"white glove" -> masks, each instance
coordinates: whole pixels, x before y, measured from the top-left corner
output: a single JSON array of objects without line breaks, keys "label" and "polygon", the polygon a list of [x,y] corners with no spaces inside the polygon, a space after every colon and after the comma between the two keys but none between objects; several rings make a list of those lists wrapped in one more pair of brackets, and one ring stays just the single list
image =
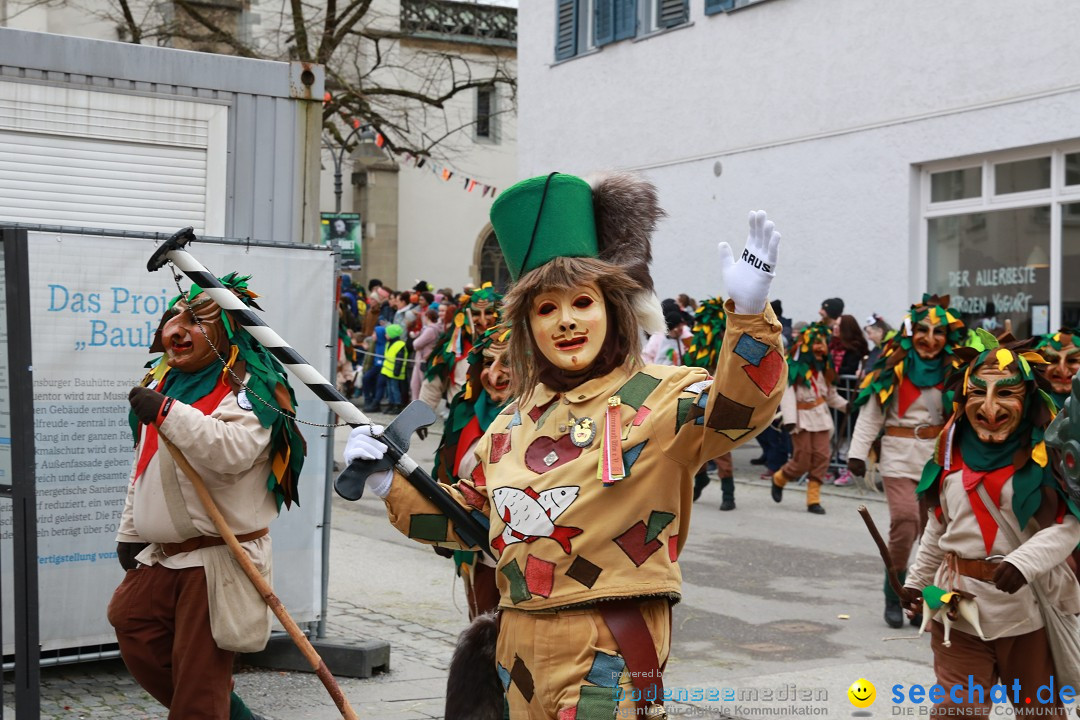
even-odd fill
[{"label": "white glove", "polygon": [[[373,433],[381,435],[384,431],[384,427],[376,425],[362,425],[354,428],[350,433],[344,452],[344,458],[347,465],[357,461],[374,461],[382,459],[388,448],[384,443],[373,437]],[[393,469],[373,473],[367,477],[366,487],[380,499],[385,498],[389,493],[393,478]]]},{"label": "white glove", "polygon": [[737,314],[758,314],[763,312],[777,262],[780,234],[774,230],[774,223],[768,221],[765,211],[751,211],[749,215],[750,231],[741,257],[737,262],[733,257],[730,246],[725,242],[719,243],[721,270],[728,296],[733,300]]}]

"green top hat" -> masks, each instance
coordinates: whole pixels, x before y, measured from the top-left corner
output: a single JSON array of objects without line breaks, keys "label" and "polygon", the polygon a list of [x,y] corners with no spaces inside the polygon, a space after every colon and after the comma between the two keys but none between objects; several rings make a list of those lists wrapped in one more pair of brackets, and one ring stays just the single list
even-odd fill
[{"label": "green top hat", "polygon": [[597,257],[599,253],[591,187],[582,178],[560,173],[523,180],[505,190],[491,206],[490,218],[513,280],[517,281],[524,273],[537,268],[557,257]]}]

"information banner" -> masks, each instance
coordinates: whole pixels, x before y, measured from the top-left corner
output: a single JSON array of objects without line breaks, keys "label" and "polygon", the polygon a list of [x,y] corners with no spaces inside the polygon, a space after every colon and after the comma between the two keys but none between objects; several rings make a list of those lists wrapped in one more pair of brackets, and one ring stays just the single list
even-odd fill
[{"label": "information banner", "polygon": [[[32,233],[29,237],[32,348],[34,361],[34,408],[13,408],[12,423],[32,422],[35,426],[41,635],[43,650],[79,647],[116,641],[106,618],[106,606],[123,573],[116,558],[115,532],[123,509],[133,458],[133,438],[128,422],[128,391],[141,380],[151,356],[148,350],[162,313],[178,291],[168,266],[150,274],[145,264],[157,246],[155,240]],[[322,247],[265,247],[195,242],[187,250],[218,277],[234,270],[252,276],[249,285],[260,297],[261,317],[324,374],[330,372],[331,356],[327,347],[334,308],[334,267],[332,254]],[[321,605],[321,539],[328,436],[322,428],[300,425],[309,450],[300,481],[300,506],[283,513],[272,525],[275,590],[297,622],[317,621]],[[327,409],[302,383],[291,377],[302,421],[326,423]],[[3,566],[4,653],[10,653],[11,584],[10,565]],[[10,552],[10,524],[2,528],[5,554]],[[181,278],[185,292],[191,281]]]},{"label": "information banner", "polygon": [[357,269],[361,267],[362,250],[361,245],[362,229],[361,216],[357,213],[321,213],[321,237],[324,244],[329,245],[337,240],[342,256],[342,267],[346,269]]}]

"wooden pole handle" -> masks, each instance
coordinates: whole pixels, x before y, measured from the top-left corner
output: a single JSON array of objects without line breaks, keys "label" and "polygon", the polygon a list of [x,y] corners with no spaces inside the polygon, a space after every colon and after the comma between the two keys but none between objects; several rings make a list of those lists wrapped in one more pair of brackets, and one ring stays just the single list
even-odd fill
[{"label": "wooden pole handle", "polygon": [[215,527],[228,546],[234,557],[311,666],[326,688],[345,720],[359,720],[357,716],[323,661],[306,636],[291,617],[283,604],[263,577],[235,537],[206,487],[204,481],[179,449],[169,441],[163,432],[158,428],[160,440],[191,483]]}]

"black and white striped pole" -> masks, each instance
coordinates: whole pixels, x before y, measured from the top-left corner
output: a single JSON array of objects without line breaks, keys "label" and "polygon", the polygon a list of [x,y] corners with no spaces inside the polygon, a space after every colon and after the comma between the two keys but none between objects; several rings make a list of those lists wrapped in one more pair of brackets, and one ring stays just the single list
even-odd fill
[{"label": "black and white striped pole", "polygon": [[[191,227],[176,232],[156,250],[146,265],[149,272],[156,271],[170,262],[206,293],[238,324],[258,341],[285,367],[348,424],[354,427],[374,423],[346,398],[294,349],[190,254],[182,248],[196,238]],[[387,456],[378,463],[354,463],[345,469],[335,482],[335,490],[346,499],[355,500],[361,497],[367,476],[376,471],[394,467],[449,519],[464,542],[478,547],[494,558],[488,545],[486,528],[452,499],[444,489],[407,454],[410,438],[417,428],[428,426],[435,421],[435,415],[426,404],[414,400],[378,438],[388,446]]]}]

